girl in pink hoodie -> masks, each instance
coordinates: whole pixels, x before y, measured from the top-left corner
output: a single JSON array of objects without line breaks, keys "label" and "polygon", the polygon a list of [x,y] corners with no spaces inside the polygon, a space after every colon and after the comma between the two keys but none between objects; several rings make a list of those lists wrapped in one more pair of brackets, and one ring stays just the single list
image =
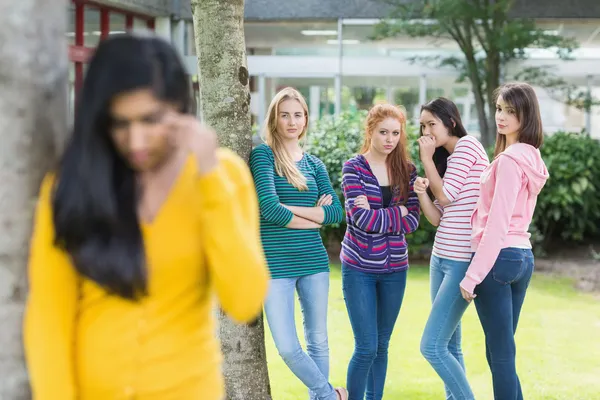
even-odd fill
[{"label": "girl in pink hoodie", "polygon": [[537,197],[549,176],[547,169],[538,150],[543,141],[543,131],[538,102],[534,89],[526,83],[508,83],[496,89],[496,111],[497,137],[494,160],[481,176],[480,198],[471,219],[472,229],[471,247],[474,254],[465,277],[460,284],[462,295],[468,302],[475,298],[475,304],[486,338],[486,355],[492,374],[495,399],[508,400],[519,400],[523,398],[515,364],[516,348],[514,338],[521,309],[534,267],[534,260],[528,230],[535,208]]}]

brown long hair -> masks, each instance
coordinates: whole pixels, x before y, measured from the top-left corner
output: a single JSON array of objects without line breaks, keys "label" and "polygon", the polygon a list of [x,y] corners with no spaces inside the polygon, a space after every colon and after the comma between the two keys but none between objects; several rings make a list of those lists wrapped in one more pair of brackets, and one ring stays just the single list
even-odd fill
[{"label": "brown long hair", "polygon": [[[526,83],[515,82],[505,84],[496,89],[494,93],[495,102],[500,95],[507,105],[515,109],[517,119],[520,124],[518,135],[518,142],[529,144],[539,149],[543,143],[543,129],[538,100],[535,91],[532,86]],[[497,133],[496,142],[494,153],[494,158],[506,149],[506,136]]]},{"label": "brown long hair", "polygon": [[283,145],[283,142],[277,131],[277,127],[279,111],[279,105],[284,101],[292,99],[298,101],[301,105],[304,111],[306,122],[305,126],[298,139],[301,140],[306,136],[309,116],[307,103],[301,93],[295,89],[290,87],[286,87],[277,93],[272,100],[268,109],[264,129],[265,142],[273,150],[275,165],[275,169],[278,175],[286,178],[289,183],[300,191],[304,191],[308,190],[307,182],[306,178],[297,167],[291,156]]},{"label": "brown long hair", "polygon": [[413,167],[410,161],[409,153],[407,149],[406,124],[405,111],[399,107],[389,104],[377,104],[370,109],[365,124],[365,135],[363,145],[360,151],[361,154],[368,152],[371,146],[372,136],[381,122],[388,118],[392,118],[398,120],[401,124],[400,138],[397,147],[386,157],[386,165],[391,187],[395,190],[398,190],[403,201],[406,202],[408,194],[410,179]]}]

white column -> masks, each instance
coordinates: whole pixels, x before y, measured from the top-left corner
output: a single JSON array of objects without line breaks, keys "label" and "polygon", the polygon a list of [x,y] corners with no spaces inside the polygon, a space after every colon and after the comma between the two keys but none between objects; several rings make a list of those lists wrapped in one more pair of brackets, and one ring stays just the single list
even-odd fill
[{"label": "white column", "polygon": [[334,114],[336,117],[340,115],[341,111],[341,90],[342,82],[341,77],[339,74],[335,76],[334,83],[335,96],[334,105]]},{"label": "white column", "polygon": [[183,20],[179,20],[177,21],[173,21],[171,25],[171,31],[172,43],[179,53],[181,57],[187,56],[188,52],[186,46],[186,31],[185,33],[186,26],[186,22]]},{"label": "white column", "polygon": [[268,101],[270,102],[275,96],[277,92],[277,87],[278,85],[277,78],[271,78],[270,81],[269,93],[269,97]]},{"label": "white column", "polygon": [[394,102],[394,89],[391,84],[391,77],[387,77],[386,96],[387,101],[389,104],[393,104]]},{"label": "white column", "polygon": [[264,74],[258,75],[258,97],[257,102],[258,100],[257,115],[257,123],[259,126],[259,132],[262,131],[264,119],[265,119],[266,109],[265,97],[266,95],[266,79]]},{"label": "white column", "polygon": [[335,116],[339,116],[341,112],[342,94],[342,86],[343,64],[343,22],[342,18],[338,18],[338,36],[337,34],[338,41],[338,71],[335,77]]},{"label": "white column", "polygon": [[[591,106],[590,109],[586,110],[585,115],[585,128],[587,133],[591,135],[592,122],[591,124],[592,119]],[[588,98],[589,99],[593,98],[592,97],[592,88],[593,78],[592,74],[587,76],[586,90]]]},{"label": "white column", "polygon": [[309,105],[310,123],[313,124],[320,118],[320,106],[321,88],[318,86],[311,86],[310,89]]},{"label": "white column", "polygon": [[424,105],[427,101],[427,97],[426,99],[427,93],[427,78],[425,74],[424,74],[420,76],[419,85],[419,105]]},{"label": "white column", "polygon": [[414,115],[415,124],[419,124],[421,106],[427,102],[427,78],[425,74],[424,74],[419,77],[419,97],[418,104],[415,106]]},{"label": "white column", "polygon": [[159,36],[171,42],[171,21],[170,17],[157,17],[155,20],[155,33]]}]

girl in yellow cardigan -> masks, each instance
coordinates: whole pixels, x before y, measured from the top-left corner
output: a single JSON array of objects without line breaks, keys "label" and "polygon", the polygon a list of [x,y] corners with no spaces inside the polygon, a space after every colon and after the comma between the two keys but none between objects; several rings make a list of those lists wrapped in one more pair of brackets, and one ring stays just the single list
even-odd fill
[{"label": "girl in yellow cardigan", "polygon": [[214,291],[224,311],[237,321],[250,321],[259,315],[267,290],[268,274],[259,237],[257,201],[252,179],[245,163],[232,152],[217,149],[216,135],[187,114],[191,99],[185,70],[172,47],[158,38],[123,35],[102,42],[91,60],[78,105],[72,137],[57,171],[44,179],[37,208],[29,265],[30,290],[25,319],[25,346],[34,400],[111,400],[115,399],[162,400],[220,400],[223,395],[219,345],[216,339],[212,296]]}]

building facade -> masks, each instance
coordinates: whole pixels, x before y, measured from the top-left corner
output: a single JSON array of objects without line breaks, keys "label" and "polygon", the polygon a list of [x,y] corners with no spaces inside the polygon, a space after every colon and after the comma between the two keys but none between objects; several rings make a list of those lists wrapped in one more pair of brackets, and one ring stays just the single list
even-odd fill
[{"label": "building facade", "polygon": [[[364,102],[386,100],[404,104],[413,118],[418,106],[433,97],[443,95],[452,99],[458,104],[469,131],[477,135],[478,126],[474,103],[468,83],[456,84],[457,72],[410,61],[414,56],[461,55],[454,42],[400,37],[379,41],[370,40],[374,25],[390,14],[390,8],[379,0],[246,0],[245,29],[249,69],[251,76],[252,112],[257,123],[262,123],[269,99],[279,88],[290,85],[299,88],[309,100],[311,119],[316,119],[325,114],[336,114],[343,110],[365,106]],[[73,97],[85,67],[85,60],[99,39],[111,33],[129,29],[152,29],[173,42],[184,59],[190,75],[190,83],[197,93],[197,65],[189,0],[73,0],[70,10],[72,23],[68,34],[74,35],[69,54],[73,62],[72,75]],[[534,18],[539,26],[551,32],[576,38],[580,45],[573,61],[560,61],[553,54],[532,49],[530,59],[507,66],[505,74],[508,78],[524,66],[549,65],[557,75],[600,98],[600,2],[596,0],[573,0],[567,3],[554,0],[539,2],[517,0],[512,12],[514,16]],[[542,89],[538,90],[546,131],[589,129],[594,136],[600,137],[600,106],[588,113],[566,106]]]}]

